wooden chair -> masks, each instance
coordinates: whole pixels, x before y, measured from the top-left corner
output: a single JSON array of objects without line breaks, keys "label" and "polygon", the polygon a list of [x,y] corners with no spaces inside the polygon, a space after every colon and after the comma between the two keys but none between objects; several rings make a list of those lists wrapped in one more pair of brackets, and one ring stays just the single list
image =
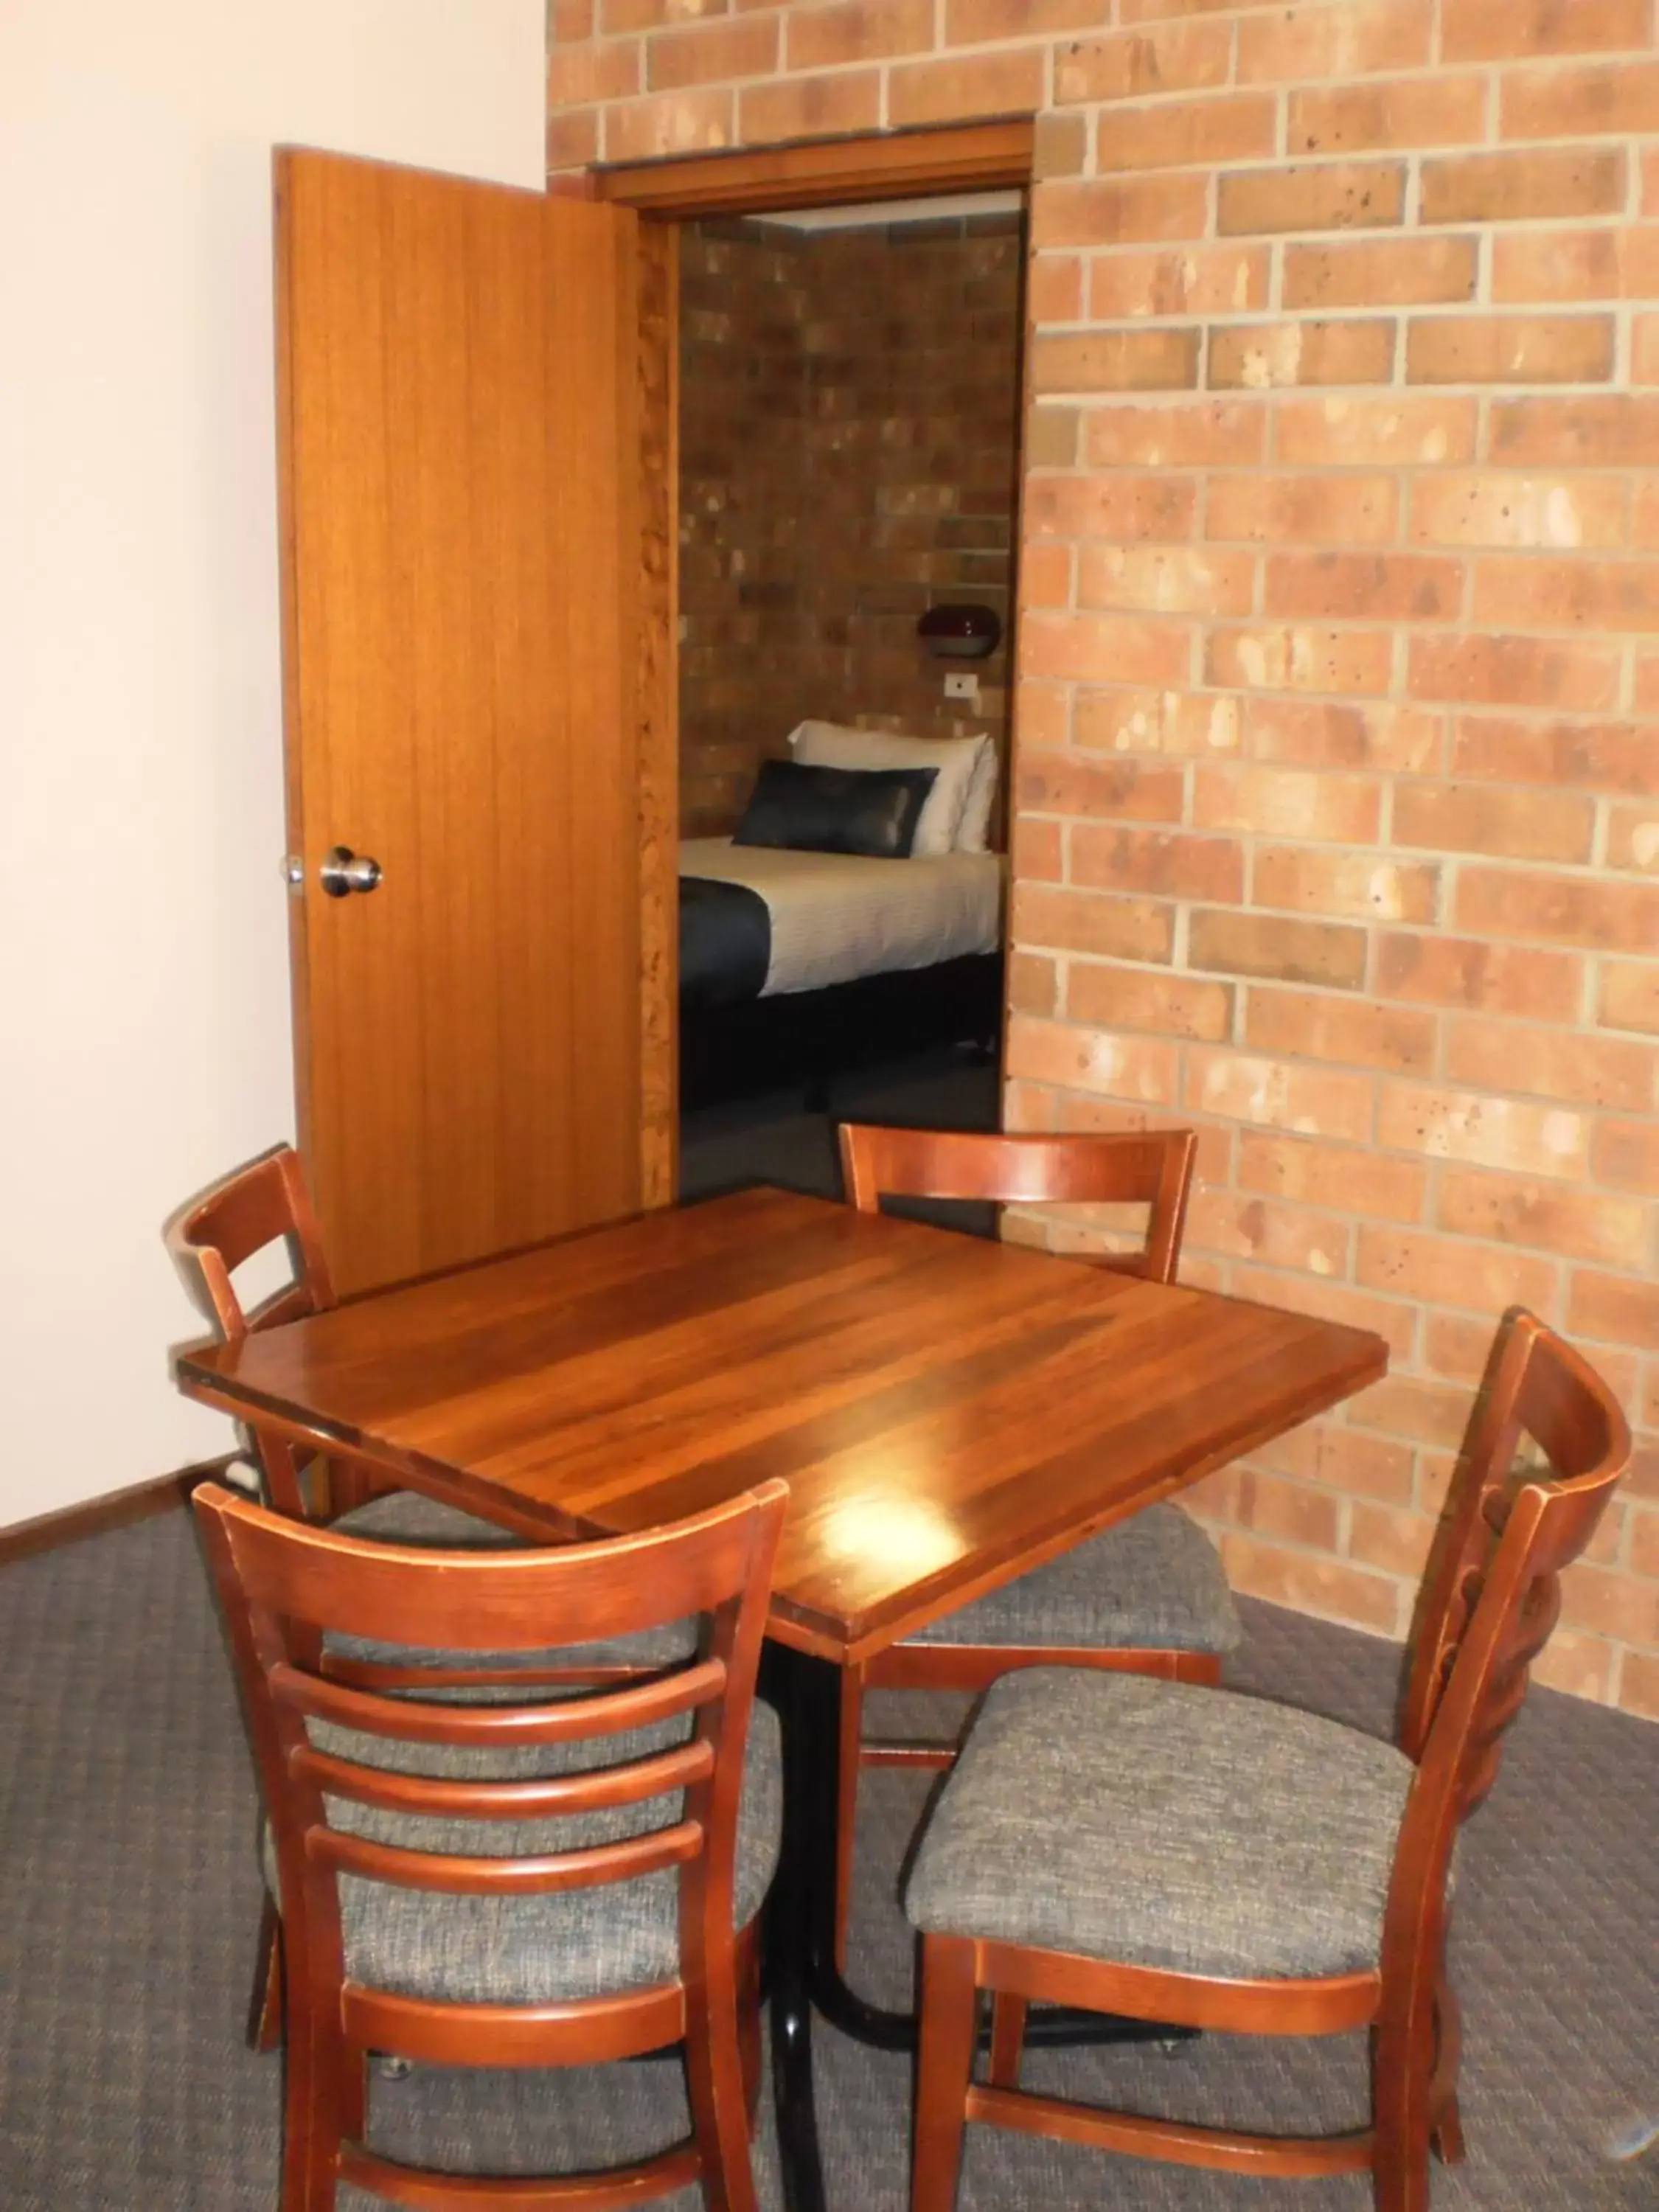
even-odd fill
[{"label": "wooden chair", "polygon": [[[337,1304],[331,1278],[301,1159],[292,1147],[283,1144],[224,1178],[168,1224],[167,1247],[225,1342],[234,1343],[251,1333],[331,1310]],[[344,1534],[397,1543],[499,1547],[526,1540],[526,1534],[421,1492],[391,1486],[372,1470],[329,1460],[318,1484],[316,1460],[271,1430],[250,1434],[252,1459],[266,1499],[279,1510],[303,1518],[332,1517],[332,1524]],[[238,1269],[278,1244],[286,1246],[292,1277],[253,1307],[246,1307],[232,1279]],[[376,1655],[359,1639],[342,1638],[338,1650],[369,1663]],[[653,1659],[678,1656],[653,1644],[645,1656]]]},{"label": "wooden chair", "polygon": [[[1630,1456],[1630,1431],[1604,1382],[1580,1357],[1530,1315],[1513,1313],[1500,1329],[1419,1605],[1397,1747],[1308,1713],[1231,1693],[1061,1670],[1013,1677],[992,1690],[925,1834],[906,1893],[907,1913],[922,1934],[922,1999],[912,2212],[951,2212],[965,2124],[969,2118],[1140,2156],[1258,2174],[1314,2176],[1370,2169],[1377,2212],[1427,2212],[1430,2145],[1448,2162],[1464,2155],[1457,2100],[1458,2007],[1444,1975],[1451,1859],[1460,1823],[1491,1790],[1505,1731],[1558,1614],[1559,1572],[1584,1549]],[[1205,2029],[1279,2035],[1371,2030],[1373,2124],[1356,2133],[1306,2139],[1259,2136],[1097,2109],[1018,2088],[1025,2009],[1034,1999]],[[970,2081],[980,1990],[994,1993],[988,2082]],[[1547,1471],[1515,1466],[1523,1433],[1540,1449]]]},{"label": "wooden chair", "polygon": [[[853,1871],[856,1800],[860,1767],[872,1765],[950,1765],[953,1746],[869,1742],[863,1735],[863,1698],[872,1687],[978,1692],[1010,1669],[1060,1662],[1211,1685],[1219,1680],[1222,1656],[1240,1641],[1239,1620],[1213,1544],[1179,1505],[1161,1503],[954,1613],[842,1674],[836,1882],[836,1960],[844,1966]],[[1126,1135],[990,1135],[846,1124],[840,1132],[846,1195],[859,1211],[876,1212],[883,1196],[1146,1207],[1144,1240],[1139,1251],[1100,1255],[1092,1263],[1161,1283],[1175,1279],[1197,1141],[1190,1130]]]},{"label": "wooden chair", "polygon": [[[337,1302],[332,1280],[301,1159],[292,1147],[282,1145],[221,1180],[167,1226],[168,1249],[225,1343],[235,1343],[250,1333],[330,1310]],[[252,1440],[249,1456],[266,1498],[279,1510],[308,1518],[362,1505],[381,1494],[406,1500],[406,1511],[391,1504],[379,1508],[376,1522],[393,1538],[414,1540],[423,1527],[432,1541],[455,1535],[447,1519],[451,1510],[408,1493],[385,1492],[371,1476],[336,1462],[323,1463],[273,1433]],[[246,1306],[234,1280],[237,1270],[276,1246],[286,1246],[290,1277],[252,1307]],[[477,1533],[489,1525],[462,1515]]]},{"label": "wooden chair", "polygon": [[[168,1247],[226,1342],[332,1308],[336,1302],[330,1271],[300,1157],[285,1144],[222,1180],[168,1226]],[[524,1540],[512,1530],[423,1493],[384,1486],[373,1474],[332,1459],[322,1463],[273,1431],[249,1431],[252,1460],[265,1499],[279,1511],[301,1519],[332,1518],[337,1531],[362,1540],[446,1548],[509,1547]],[[538,1655],[538,1678],[544,1684],[586,1683],[681,1658],[690,1647],[689,1623],[675,1623],[649,1637],[599,1647],[547,1649]],[[314,1656],[328,1673],[366,1688],[394,1688],[426,1680],[428,1671],[415,1656],[374,1639],[341,1634],[324,1638]],[[249,2039],[256,2049],[271,2050],[281,2041],[283,2002],[276,1916],[267,1903],[250,2007]],[[252,1308],[246,1307],[233,1279],[237,1270],[278,1244],[286,1247],[291,1277]],[[452,1654],[452,1677],[486,1686],[497,1669],[488,1662],[463,1665]]]},{"label": "wooden chair", "polygon": [[[334,1307],[337,1297],[298,1153],[284,1144],[222,1179],[167,1225],[168,1252],[223,1342],[236,1343],[254,1329],[276,1325]],[[244,1456],[260,1481],[262,1494],[278,1510],[308,1517],[326,1509],[325,1470],[319,1468],[315,1489],[307,1478],[307,1462],[293,1447],[272,1437],[264,1462],[252,1438]],[[252,1307],[246,1307],[234,1281],[234,1272],[258,1255],[279,1244],[286,1247],[291,1278]]]},{"label": "wooden chair", "polygon": [[[748,2138],[760,2076],[756,1927],[778,1850],[782,1799],[776,1719],[752,1697],[787,1487],[775,1481],[675,1527],[594,1545],[441,1553],[364,1542],[270,1511],[214,1484],[193,1496],[242,1691],[267,1814],[266,1881],[280,1899],[289,1976],[282,2212],[329,2212],[343,2183],[401,2204],[617,2207],[700,2183],[714,2212],[754,2212]],[[415,2170],[368,2144],[366,2059],[371,2050],[447,2067],[590,2065],[683,2043],[693,2125],[690,2139],[659,2156],[603,2174],[518,2182]],[[551,1698],[505,1670],[489,1699],[447,1687],[451,1653],[533,1655],[556,1618],[586,1642],[641,1637],[687,1615],[704,1624],[697,1647],[677,1666]],[[357,1689],[321,1673],[309,1656],[328,1630],[433,1653],[427,1693]]]}]

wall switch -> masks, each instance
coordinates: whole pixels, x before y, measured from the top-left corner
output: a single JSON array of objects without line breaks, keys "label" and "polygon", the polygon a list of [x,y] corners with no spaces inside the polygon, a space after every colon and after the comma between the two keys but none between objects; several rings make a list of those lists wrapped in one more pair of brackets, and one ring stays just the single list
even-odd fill
[{"label": "wall switch", "polygon": [[955,672],[945,674],[944,680],[944,693],[947,699],[957,700],[977,706],[979,696],[979,680],[976,674],[968,672]]}]

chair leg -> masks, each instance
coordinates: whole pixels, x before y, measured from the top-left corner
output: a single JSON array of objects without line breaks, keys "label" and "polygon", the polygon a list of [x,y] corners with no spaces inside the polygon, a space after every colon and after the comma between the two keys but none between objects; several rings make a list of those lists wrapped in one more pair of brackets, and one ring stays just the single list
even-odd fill
[{"label": "chair leg", "polygon": [[834,1941],[835,1964],[838,1972],[846,1972],[851,1904],[866,1680],[863,1668],[849,1667],[842,1669],[840,1686]]},{"label": "chair leg", "polygon": [[1429,2020],[1425,2018],[1413,2032],[1407,2025],[1379,2027],[1372,2039],[1375,2212],[1430,2212],[1430,2156],[1432,2054]]},{"label": "chair leg", "polygon": [[1431,2109],[1435,2116],[1431,2134],[1431,2148],[1443,2165],[1462,2163],[1465,2154],[1456,2087],[1461,2060],[1462,2033],[1461,2008],[1455,1994],[1443,1972],[1437,1988],[1435,2011],[1435,2057],[1431,2091]]},{"label": "chair leg", "polygon": [[320,2033],[313,2003],[289,2004],[287,2025],[283,2150],[281,2212],[335,2212],[340,2138],[340,2094],[345,2055],[337,2027],[333,2033]]},{"label": "chair leg", "polygon": [[757,2126],[763,2075],[763,2037],[760,1981],[760,1954],[757,1926],[745,1932],[749,1939],[740,1967],[738,1999],[741,2057],[744,2095],[751,2140]]},{"label": "chair leg", "polygon": [[966,2100],[976,2039],[978,2008],[972,1942],[943,1936],[928,1936],[921,1943],[920,2034],[917,2065],[910,2212],[954,2212],[966,2120]]},{"label": "chair leg", "polygon": [[750,2154],[750,2128],[735,1960],[730,1943],[722,1946],[723,1955],[708,1960],[707,1972],[687,1982],[685,2064],[694,2131],[702,2160],[702,2180],[707,2212],[758,2212]]},{"label": "chair leg", "polygon": [[992,2086],[1015,2090],[1018,2085],[1028,2008],[1026,1999],[1000,1990],[994,1994],[992,2004],[992,2031],[988,2074]]},{"label": "chair leg", "polygon": [[1431,2138],[1432,2149],[1441,2163],[1449,2166],[1463,2163],[1466,2154],[1458,2099],[1454,2092],[1435,2124]]},{"label": "chair leg", "polygon": [[253,1983],[250,2002],[246,2035],[249,2048],[263,2054],[281,2046],[283,2034],[283,1974],[281,1916],[268,1894],[263,1906]]},{"label": "chair leg", "polygon": [[345,2141],[362,2143],[367,2137],[369,2090],[368,2052],[346,2045],[342,2051],[338,2077],[339,2084],[337,2117],[340,2136]]}]

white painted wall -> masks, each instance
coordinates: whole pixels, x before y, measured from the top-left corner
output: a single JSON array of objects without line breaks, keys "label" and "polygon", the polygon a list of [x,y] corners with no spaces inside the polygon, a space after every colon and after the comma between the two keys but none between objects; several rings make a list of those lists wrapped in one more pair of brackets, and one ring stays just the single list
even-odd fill
[{"label": "white painted wall", "polygon": [[228,1425],[176,1397],[167,1349],[199,1331],[159,1237],[168,1212],[224,1169],[293,1132],[283,830],[274,451],[270,160],[274,143],[302,143],[535,186],[544,170],[544,0],[0,0],[0,1169],[7,1290],[0,1310],[0,1527],[153,1476],[228,1447]]}]

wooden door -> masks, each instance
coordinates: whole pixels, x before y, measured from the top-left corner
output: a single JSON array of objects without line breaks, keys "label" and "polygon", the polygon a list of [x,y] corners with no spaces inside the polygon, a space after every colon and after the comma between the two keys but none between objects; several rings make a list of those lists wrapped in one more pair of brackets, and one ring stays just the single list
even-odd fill
[{"label": "wooden door", "polygon": [[[289,151],[277,155],[278,349],[289,851],[305,862],[292,910],[300,1134],[340,1290],[358,1291],[625,1214],[665,1199],[662,1024],[641,1015],[667,848],[641,818],[660,795],[661,610],[643,556],[661,483],[647,482],[641,308],[653,290],[633,213],[328,155]],[[320,870],[340,845],[380,864],[376,889],[331,897]]]}]

